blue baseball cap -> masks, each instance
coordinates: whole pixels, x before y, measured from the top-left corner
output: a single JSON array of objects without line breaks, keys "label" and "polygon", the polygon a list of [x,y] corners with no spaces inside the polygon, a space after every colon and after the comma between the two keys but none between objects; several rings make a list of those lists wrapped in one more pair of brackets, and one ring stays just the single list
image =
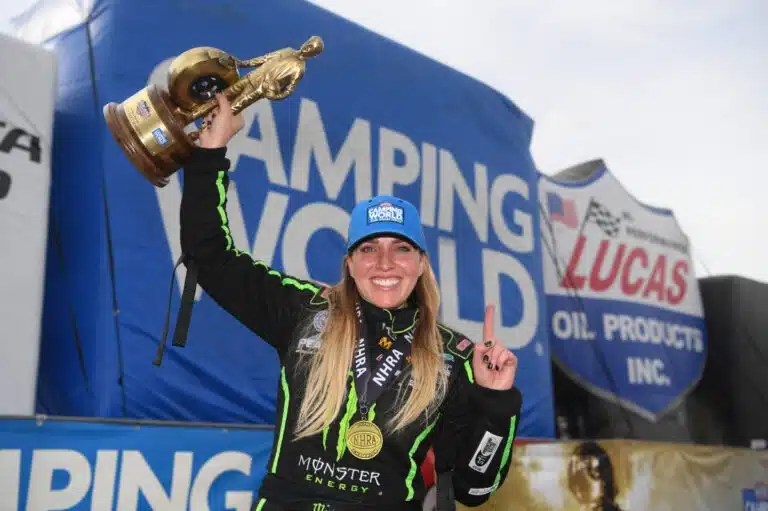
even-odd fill
[{"label": "blue baseball cap", "polygon": [[381,195],[359,202],[352,211],[348,230],[348,239],[346,247],[347,252],[353,250],[360,242],[378,235],[391,235],[403,238],[410,242],[422,251],[426,253],[426,243],[419,213],[415,206],[407,201],[390,195]]}]

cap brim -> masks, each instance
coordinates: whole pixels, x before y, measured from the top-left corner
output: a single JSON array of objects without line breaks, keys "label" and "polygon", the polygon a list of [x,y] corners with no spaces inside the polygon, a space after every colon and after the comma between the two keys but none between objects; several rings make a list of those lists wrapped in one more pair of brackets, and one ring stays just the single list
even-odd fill
[{"label": "cap brim", "polygon": [[417,242],[408,236],[400,232],[392,231],[383,231],[370,234],[362,237],[349,246],[347,253],[354,251],[360,244],[375,238],[387,236],[397,238],[410,244],[417,250],[424,251],[418,244]]}]

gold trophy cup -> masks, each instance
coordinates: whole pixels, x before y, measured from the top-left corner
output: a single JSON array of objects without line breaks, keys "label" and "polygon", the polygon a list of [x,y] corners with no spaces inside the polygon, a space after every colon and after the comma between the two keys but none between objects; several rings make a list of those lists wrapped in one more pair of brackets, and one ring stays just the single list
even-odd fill
[{"label": "gold trophy cup", "polygon": [[[195,147],[200,131],[184,132],[190,123],[205,116],[217,107],[215,94],[222,91],[230,102],[232,111],[236,114],[260,99],[281,100],[292,94],[305,72],[306,60],[321,53],[324,45],[322,39],[313,35],[297,50],[286,48],[258,57],[242,61],[218,49],[209,47],[196,47],[182,53],[173,60],[168,72],[167,90],[155,85],[145,87],[121,103],[109,103],[103,107],[103,115],[110,131],[132,164],[156,187],[165,187],[170,176],[183,166]],[[241,77],[239,70],[242,66],[255,68]]]}]

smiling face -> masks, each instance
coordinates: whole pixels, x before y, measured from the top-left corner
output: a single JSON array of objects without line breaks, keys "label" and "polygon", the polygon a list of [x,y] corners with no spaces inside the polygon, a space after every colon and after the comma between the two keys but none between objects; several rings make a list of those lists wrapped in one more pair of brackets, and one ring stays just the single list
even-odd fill
[{"label": "smiling face", "polygon": [[361,243],[347,258],[347,266],[360,294],[364,299],[381,308],[393,309],[402,306],[409,297],[425,268],[424,257],[421,252],[409,243],[398,238],[382,236]]}]

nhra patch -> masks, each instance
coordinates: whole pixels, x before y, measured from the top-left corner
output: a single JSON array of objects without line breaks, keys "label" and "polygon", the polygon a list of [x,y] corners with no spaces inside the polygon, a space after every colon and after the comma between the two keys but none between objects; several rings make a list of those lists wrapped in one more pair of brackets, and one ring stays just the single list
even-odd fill
[{"label": "nhra patch", "polygon": [[369,224],[381,222],[391,222],[403,224],[404,222],[404,209],[387,202],[367,208],[367,223]]}]

